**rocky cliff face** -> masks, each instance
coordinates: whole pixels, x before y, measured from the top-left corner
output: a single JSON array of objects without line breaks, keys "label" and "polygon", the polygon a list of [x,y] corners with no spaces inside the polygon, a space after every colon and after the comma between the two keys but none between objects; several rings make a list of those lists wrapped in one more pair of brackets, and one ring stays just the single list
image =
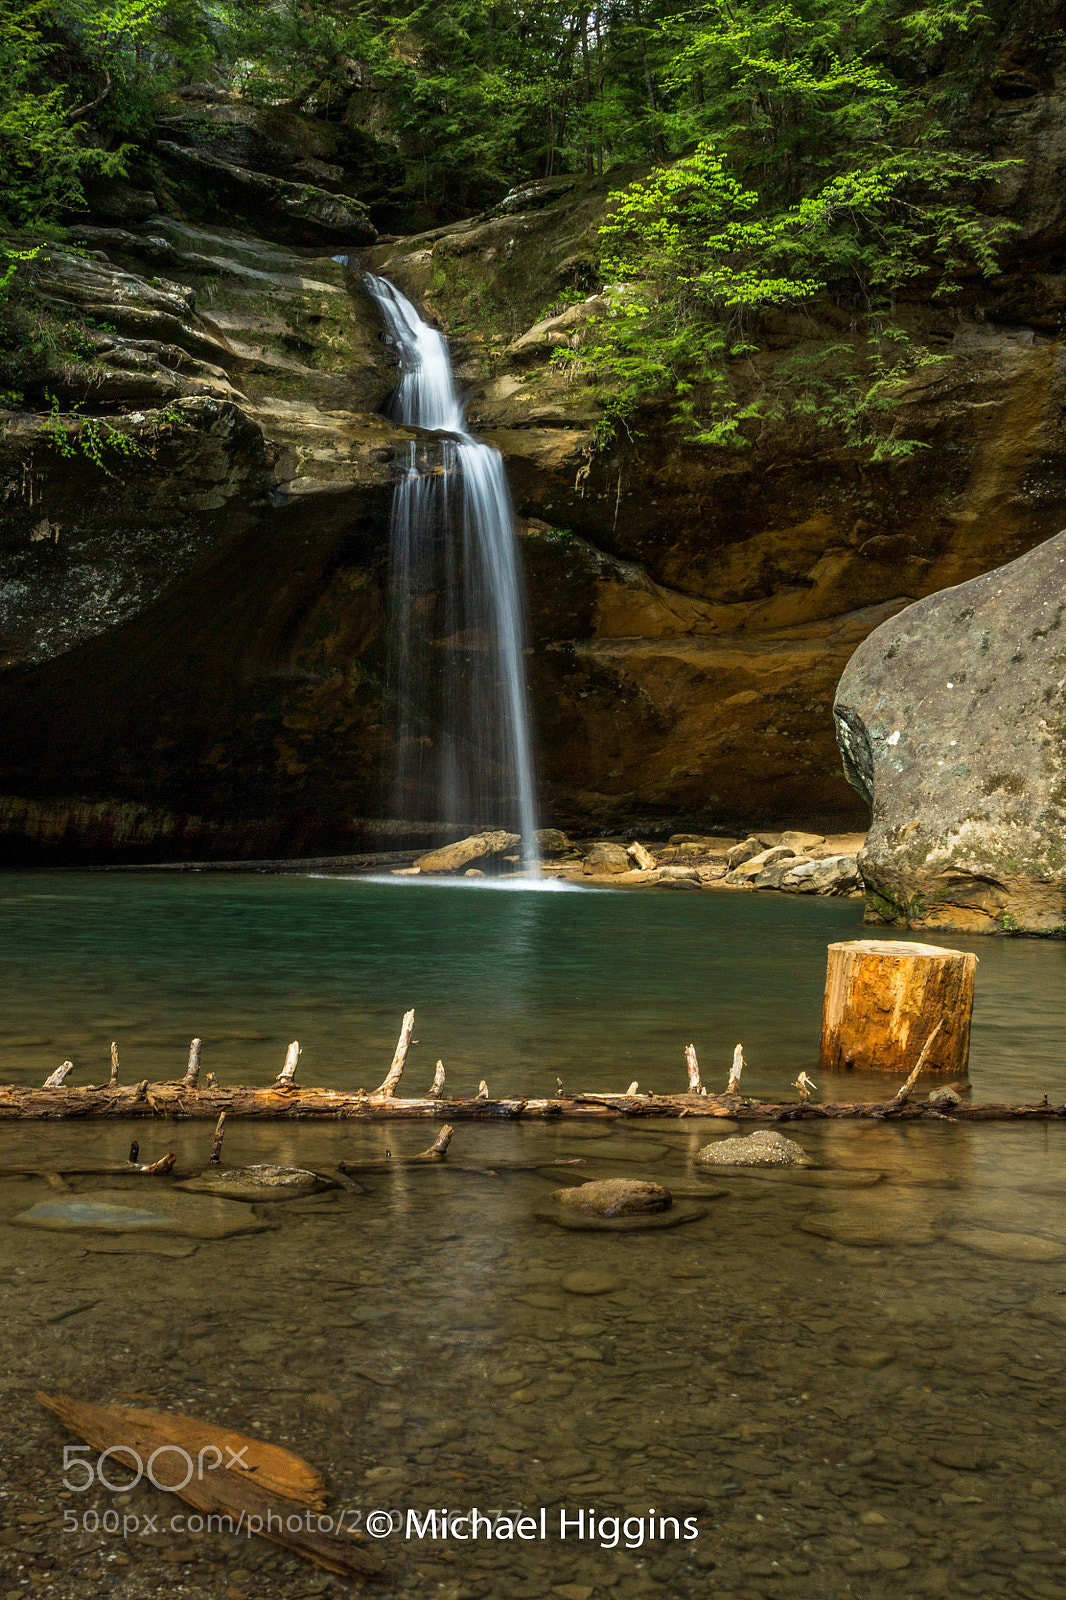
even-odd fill
[{"label": "rocky cliff face", "polygon": [[[368,842],[390,756],[382,684],[385,542],[396,456],[415,436],[381,415],[394,375],[355,268],[388,274],[447,329],[470,397],[470,422],[504,451],[520,515],[534,636],[531,676],[542,755],[546,819],[570,828],[797,823],[824,829],[865,825],[866,806],[840,772],[830,707],[847,659],[874,629],[915,601],[1021,555],[1066,524],[1063,361],[1057,336],[1066,302],[1066,214],[1054,153],[1066,140],[1063,88],[1037,76],[999,97],[991,76],[974,115],[999,152],[1023,161],[1000,198],[1022,228],[1013,266],[950,310],[916,300],[903,315],[939,358],[899,391],[899,428],[921,447],[908,457],[875,465],[798,420],[768,424],[744,451],[694,446],[654,407],[605,450],[596,449],[597,399],[585,376],[550,362],[562,345],[580,351],[589,316],[611,311],[590,245],[608,190],[627,175],[532,184],[486,216],[376,246],[337,130],[246,115],[239,105],[178,106],[130,192],[102,191],[91,221],[26,268],[57,315],[83,319],[89,353],[51,373],[29,410],[0,418],[0,626],[5,670],[0,682],[0,823],[8,859],[341,850]],[[838,337],[832,306],[815,325],[783,317],[768,326],[745,383],[771,385],[798,342]],[[561,305],[563,288],[589,296],[588,305]]]},{"label": "rocky cliff face", "polygon": [[912,927],[1066,936],[1066,537],[1064,532],[1004,567],[924,599],[879,628],[852,657],[839,686],[835,709],[841,748],[849,777],[873,807],[873,822],[860,862],[867,889],[868,920]]}]

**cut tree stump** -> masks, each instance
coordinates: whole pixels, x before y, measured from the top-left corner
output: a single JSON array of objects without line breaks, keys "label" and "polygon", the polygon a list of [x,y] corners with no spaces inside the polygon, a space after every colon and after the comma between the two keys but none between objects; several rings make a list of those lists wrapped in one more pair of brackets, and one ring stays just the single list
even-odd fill
[{"label": "cut tree stump", "polygon": [[958,1078],[966,1075],[977,956],[970,953],[919,943],[888,940],[861,940],[829,944],[822,1028],[820,1063],[824,1070],[885,1071],[898,1074],[912,1071],[930,1037],[935,1034],[923,1065],[925,1072],[949,1073]]}]

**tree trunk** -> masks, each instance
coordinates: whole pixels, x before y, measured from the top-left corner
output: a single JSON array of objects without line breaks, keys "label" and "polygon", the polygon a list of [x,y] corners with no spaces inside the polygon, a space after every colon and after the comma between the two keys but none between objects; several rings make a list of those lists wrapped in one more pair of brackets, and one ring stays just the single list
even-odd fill
[{"label": "tree trunk", "polygon": [[966,1073],[977,956],[973,954],[924,944],[887,940],[859,940],[829,945],[820,1060],[824,1070],[887,1071],[897,1075],[911,1071],[935,1031],[923,1069],[962,1077]]}]

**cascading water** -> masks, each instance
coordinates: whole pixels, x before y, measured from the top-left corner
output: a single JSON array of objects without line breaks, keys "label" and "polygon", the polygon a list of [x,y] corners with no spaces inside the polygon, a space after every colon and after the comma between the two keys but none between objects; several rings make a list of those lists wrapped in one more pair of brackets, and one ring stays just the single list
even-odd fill
[{"label": "cascading water", "polygon": [[367,288],[381,309],[389,338],[399,357],[401,376],[390,410],[396,421],[443,435],[438,459],[427,463],[424,446],[412,441],[407,467],[396,484],[391,519],[389,689],[398,734],[394,814],[441,823],[443,830],[496,828],[521,834],[524,871],[537,875],[535,777],[525,672],[525,609],[512,506],[500,454],[468,433],[445,339],[388,280],[367,274]]}]

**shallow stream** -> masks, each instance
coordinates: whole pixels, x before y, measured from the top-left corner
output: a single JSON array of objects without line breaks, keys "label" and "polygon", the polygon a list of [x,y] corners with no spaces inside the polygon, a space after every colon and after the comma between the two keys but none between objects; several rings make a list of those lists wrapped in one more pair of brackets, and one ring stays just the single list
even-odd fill
[{"label": "shallow stream", "polygon": [[[819,1164],[814,1170],[702,1175],[691,1157],[726,1127],[663,1122],[624,1126],[459,1126],[445,1167],[359,1176],[360,1191],[226,1208],[265,1231],[222,1238],[35,1232],[12,1219],[65,1194],[43,1176],[0,1179],[0,1291],[3,1295],[0,1594],[294,1600],[345,1586],[284,1550],[235,1536],[113,1535],[86,1525],[85,1510],[142,1518],[183,1509],[143,1483],[127,1496],[63,1488],[65,1431],[33,1398],[38,1387],[189,1412],[286,1445],[326,1471],[334,1511],[529,1513],[534,1539],[383,1537],[381,1595],[577,1600],[699,1597],[1066,1596],[1061,1394],[1066,1297],[1066,1130],[1054,1125],[806,1125],[788,1131]],[[400,1010],[417,1006],[414,1088],[443,1054],[456,1088],[551,1089],[557,1072],[574,1086],[682,1088],[684,1043],[726,1071],[736,1037],[744,1039],[753,1093],[777,1094],[815,1055],[826,942],[859,935],[856,904],[708,895],[529,894],[329,881],[54,875],[0,880],[4,1081],[37,1081],[67,1053],[84,1069],[75,1082],[104,1074],[109,1038],[119,1038],[125,1078],[180,1074],[192,1031],[223,1082],[273,1078],[289,1038],[301,1038],[305,1082],[368,1084],[389,1060]],[[974,1044],[975,1095],[1064,1097],[1062,947],[981,942]],[[335,1168],[338,1160],[417,1152],[431,1140],[426,1125],[229,1126],[224,1160]],[[662,1179],[700,1217],[674,1229],[623,1234],[566,1230],[543,1218],[562,1182],[621,1175]],[[207,1158],[207,1124],[5,1126],[3,1163],[124,1160],[132,1130],[148,1160],[170,1148],[187,1164]],[[73,1177],[66,1192],[150,1205],[167,1180]],[[615,1517],[637,1519],[612,1549]]]}]

